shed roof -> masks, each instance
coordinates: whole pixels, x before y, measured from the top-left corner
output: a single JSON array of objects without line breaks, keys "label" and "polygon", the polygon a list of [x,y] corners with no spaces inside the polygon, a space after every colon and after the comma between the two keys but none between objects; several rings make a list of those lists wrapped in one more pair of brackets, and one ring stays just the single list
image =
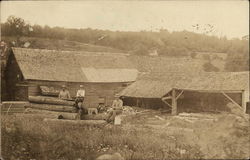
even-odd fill
[{"label": "shed roof", "polygon": [[249,93],[249,72],[204,72],[197,74],[173,73],[169,73],[159,74],[157,73],[144,75],[137,81],[132,84],[119,93],[122,96],[132,97],[149,98],[161,98],[174,88],[178,89],[182,89],[200,91],[200,90],[207,91],[218,91],[244,90]]},{"label": "shed roof", "polygon": [[[136,79],[137,72],[135,72],[135,69],[128,59],[124,55],[102,54],[98,54],[87,52],[61,51],[52,50],[36,49],[12,48],[13,53],[22,72],[25,79],[40,80],[56,81],[79,82],[126,82],[135,81]],[[88,74],[84,72],[83,68],[90,68],[97,69],[94,74],[102,74],[102,75],[109,74],[110,78],[106,76],[104,80],[96,78],[90,78]],[[112,74],[116,74],[116,72],[110,72],[109,68],[119,70],[120,74],[124,74],[123,79],[113,78],[117,75],[111,75]],[[95,76],[100,77],[101,75],[97,75]],[[107,69],[105,70],[98,70],[100,69]]]}]

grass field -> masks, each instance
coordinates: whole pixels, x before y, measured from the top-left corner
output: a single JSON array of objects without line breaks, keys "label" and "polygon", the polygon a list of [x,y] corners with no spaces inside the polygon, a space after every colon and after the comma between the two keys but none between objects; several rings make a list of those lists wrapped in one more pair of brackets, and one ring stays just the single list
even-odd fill
[{"label": "grass field", "polygon": [[118,152],[127,160],[145,159],[200,159],[207,158],[212,159],[217,158],[245,158],[249,157],[249,141],[250,129],[248,120],[229,114],[214,115],[211,121],[211,115],[205,116],[195,121],[191,121],[188,119],[182,119],[178,116],[163,115],[155,111],[142,114],[127,116],[123,121],[123,125],[119,126],[108,124],[104,126],[95,127],[78,125],[67,125],[44,122],[43,117],[25,114],[23,115],[17,115],[1,116],[2,126],[1,124],[2,134],[2,152],[3,158],[13,160],[18,158],[21,160],[26,160],[31,159],[40,160],[65,160],[91,160],[102,154]]}]

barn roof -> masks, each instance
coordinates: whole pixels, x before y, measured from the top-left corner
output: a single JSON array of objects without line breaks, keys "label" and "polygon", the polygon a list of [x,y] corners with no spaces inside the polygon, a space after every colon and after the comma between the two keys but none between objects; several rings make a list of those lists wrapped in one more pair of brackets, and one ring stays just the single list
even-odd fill
[{"label": "barn roof", "polygon": [[174,88],[179,89],[188,90],[201,91],[199,90],[208,91],[223,91],[240,90],[244,90],[249,93],[249,72],[201,72],[203,73],[196,74],[174,73],[168,73],[160,74],[156,73],[152,74],[147,74],[143,76],[137,81],[132,84],[119,93],[122,96],[132,97],[151,98],[161,98]]},{"label": "barn roof", "polygon": [[139,72],[135,69],[105,69],[87,68],[82,68],[82,70],[88,80],[92,82],[123,82],[134,81],[137,77],[137,72]]},{"label": "barn roof", "polygon": [[130,55],[132,56],[128,56],[128,57],[130,60],[136,67],[140,72],[147,72],[145,73],[154,72],[161,72],[159,73],[166,72],[199,72],[204,71],[203,66],[205,62],[204,60],[199,59],[195,59],[179,57],[178,58],[174,57],[154,56],[156,57],[148,56],[142,56]]},{"label": "barn roof", "polygon": [[[25,79],[40,80],[56,81],[79,82],[126,82],[135,81],[136,79],[137,72],[126,56],[122,55],[106,54],[98,54],[87,52],[62,51],[39,49],[12,48],[13,53],[22,72]],[[96,69],[95,73],[101,75],[97,75],[94,78],[89,75],[88,72],[85,72],[84,68],[91,68]],[[127,75],[122,77],[122,79],[114,78],[119,70],[120,75]],[[109,75],[102,79],[98,79],[102,75]],[[112,70],[112,69],[116,69],[116,72]]]}]

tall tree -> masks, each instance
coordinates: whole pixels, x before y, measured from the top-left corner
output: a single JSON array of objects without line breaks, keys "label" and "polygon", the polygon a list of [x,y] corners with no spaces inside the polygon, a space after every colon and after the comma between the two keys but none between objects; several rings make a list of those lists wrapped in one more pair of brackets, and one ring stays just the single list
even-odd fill
[{"label": "tall tree", "polygon": [[7,31],[9,35],[16,37],[16,41],[17,45],[20,45],[20,38],[23,36],[28,36],[30,31],[32,30],[31,26],[25,22],[22,18],[20,18],[13,16],[9,16],[6,23]]}]

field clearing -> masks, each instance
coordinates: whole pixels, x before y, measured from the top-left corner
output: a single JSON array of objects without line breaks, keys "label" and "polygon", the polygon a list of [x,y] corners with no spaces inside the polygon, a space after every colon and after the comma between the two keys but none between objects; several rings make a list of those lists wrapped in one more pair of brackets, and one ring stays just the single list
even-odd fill
[{"label": "field clearing", "polygon": [[32,159],[50,159],[71,160],[79,159],[83,160],[87,159],[91,160],[105,153],[112,153],[119,152],[126,160],[145,159],[200,159],[207,158],[212,159],[227,158],[240,159],[250,157],[249,148],[249,137],[250,133],[249,118],[242,118],[238,116],[226,113],[218,114],[184,114],[177,116],[171,116],[167,114],[162,114],[158,111],[150,111],[135,115],[129,115],[123,118],[122,125],[116,125],[108,124],[104,126],[98,126],[94,127],[75,124],[67,125],[60,123],[47,122],[43,121],[44,116],[37,114],[38,115],[30,114],[1,116],[2,126],[2,154],[5,159]]}]

